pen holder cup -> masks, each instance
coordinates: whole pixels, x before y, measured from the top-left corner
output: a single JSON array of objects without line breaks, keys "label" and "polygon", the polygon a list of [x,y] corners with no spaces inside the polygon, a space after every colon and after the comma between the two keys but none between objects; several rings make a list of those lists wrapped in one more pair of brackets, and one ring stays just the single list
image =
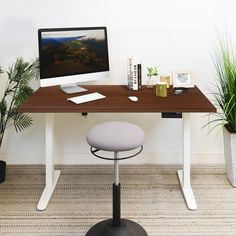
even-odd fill
[{"label": "pen holder cup", "polygon": [[170,86],[170,81],[171,83],[170,78],[170,76],[166,75],[161,75],[160,78],[160,82],[166,82],[167,84],[167,88],[171,87]]},{"label": "pen holder cup", "polygon": [[161,97],[167,97],[167,83],[165,82],[158,82],[156,85],[156,96]]}]

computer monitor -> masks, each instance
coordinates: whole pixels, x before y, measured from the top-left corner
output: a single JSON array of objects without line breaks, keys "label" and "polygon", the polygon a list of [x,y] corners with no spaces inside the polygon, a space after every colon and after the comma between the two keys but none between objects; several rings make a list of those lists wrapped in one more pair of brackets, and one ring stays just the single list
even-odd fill
[{"label": "computer monitor", "polygon": [[94,80],[109,78],[109,62],[108,53],[107,32],[106,27],[81,27],[79,28],[46,28],[38,30],[39,53],[40,69],[40,86],[44,87],[48,86],[61,85],[61,87],[66,93],[70,93],[84,91],[85,89],[78,87],[76,83]]}]

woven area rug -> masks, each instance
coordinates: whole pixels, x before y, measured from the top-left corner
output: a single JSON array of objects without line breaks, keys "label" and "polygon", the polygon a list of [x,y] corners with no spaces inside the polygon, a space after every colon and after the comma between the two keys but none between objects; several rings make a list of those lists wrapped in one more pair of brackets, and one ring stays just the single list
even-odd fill
[{"label": "woven area rug", "polygon": [[[205,235],[218,236],[236,236],[236,190],[228,183],[223,167],[206,167],[200,166],[192,168],[192,186],[198,205],[198,210],[194,211],[188,210],[184,201],[176,174],[178,167],[172,167],[152,165],[126,165],[120,167],[122,191],[122,216],[140,223],[146,230],[149,236],[201,236]],[[44,166],[10,166],[7,170],[7,179],[0,187],[0,236],[25,236],[29,235],[58,236],[84,236],[92,225],[111,216],[111,205],[113,174],[113,167],[102,165],[91,166],[85,165],[81,166],[58,166],[62,171],[57,187],[46,210],[41,212],[35,209],[44,187]]]}]

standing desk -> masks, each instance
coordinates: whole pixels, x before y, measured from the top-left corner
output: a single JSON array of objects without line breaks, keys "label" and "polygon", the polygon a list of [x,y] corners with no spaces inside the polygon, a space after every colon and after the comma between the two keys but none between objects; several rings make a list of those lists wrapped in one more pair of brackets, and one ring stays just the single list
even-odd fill
[{"label": "standing desk", "polygon": [[[216,112],[216,109],[197,87],[192,88],[180,95],[174,95],[173,87],[168,89],[168,96],[165,98],[156,97],[155,92],[155,88],[151,89],[143,86],[141,90],[135,91],[128,90],[126,85],[84,85],[83,87],[89,90],[86,92],[75,94],[66,94],[57,86],[40,88],[17,109],[18,112],[31,113],[45,113],[45,122],[46,135],[45,139],[46,143],[45,147],[46,169],[46,185],[37,206],[38,211],[46,209],[48,203],[53,193],[60,174],[60,170],[54,170],[54,160],[53,156],[54,138],[54,113],[80,113],[84,112],[93,113],[141,113],[182,112],[183,124],[183,168],[177,171],[180,184],[187,206],[191,210],[196,210],[197,206],[190,182],[191,154],[190,113],[207,112]],[[67,98],[93,92],[98,92],[106,96],[107,98],[77,105],[67,101]],[[138,96],[138,102],[133,102],[128,99],[128,96]]]}]

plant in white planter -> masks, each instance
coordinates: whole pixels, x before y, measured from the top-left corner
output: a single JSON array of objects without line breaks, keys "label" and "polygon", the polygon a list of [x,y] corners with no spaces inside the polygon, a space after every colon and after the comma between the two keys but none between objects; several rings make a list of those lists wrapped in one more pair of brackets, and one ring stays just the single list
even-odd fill
[{"label": "plant in white planter", "polygon": [[215,119],[208,123],[216,122],[215,127],[221,124],[224,128],[224,151],[227,176],[232,185],[236,188],[236,60],[234,52],[231,45],[228,40],[220,40],[219,48],[216,51],[215,58],[213,59],[216,72],[216,76],[217,80],[216,87],[212,93],[215,99],[215,104],[219,110],[216,115]]},{"label": "plant in white planter", "polygon": [[[16,109],[26,99],[33,93],[33,89],[29,86],[32,79],[36,78],[38,74],[38,59],[31,62],[25,62],[22,58],[18,58],[15,63],[11,66],[9,68],[6,72],[7,76],[7,80],[5,88],[3,91],[3,95],[0,100],[0,148],[2,143],[5,132],[8,127],[13,125],[17,132],[21,131],[28,127],[32,124],[32,118],[27,114],[21,113],[17,113]],[[0,169],[2,169],[1,175],[3,173],[5,162],[0,161]],[[4,174],[0,176],[0,182],[3,182],[5,178]],[[0,73],[4,73],[1,69]]]}]

